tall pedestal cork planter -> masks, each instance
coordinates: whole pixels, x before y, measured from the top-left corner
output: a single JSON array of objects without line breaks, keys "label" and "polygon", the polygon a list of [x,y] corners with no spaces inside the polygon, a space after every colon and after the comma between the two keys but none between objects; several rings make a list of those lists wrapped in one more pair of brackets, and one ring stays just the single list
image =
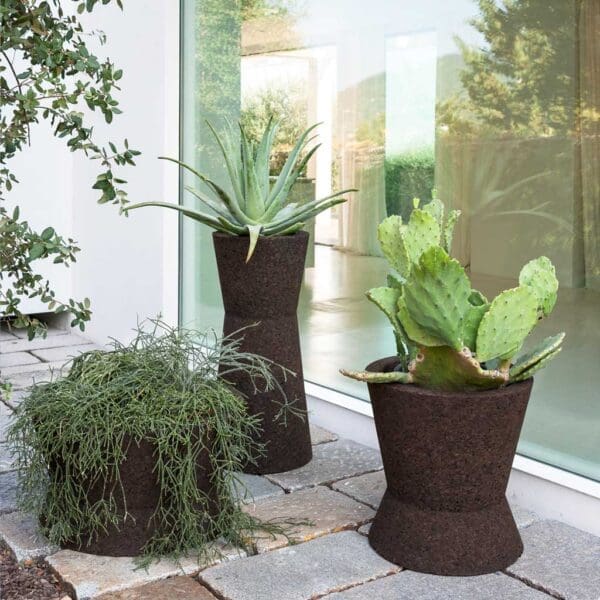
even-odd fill
[{"label": "tall pedestal cork planter", "polygon": [[[440,575],[468,576],[496,572],[512,564],[522,553],[523,545],[505,496],[509,476],[533,381],[529,380],[498,389],[476,392],[439,392],[405,384],[368,384],[388,486],[369,534],[370,545],[383,557],[407,569]],[[366,368],[369,372],[392,371],[398,360],[394,357],[374,362]]]},{"label": "tall pedestal cork planter", "polygon": [[297,309],[309,236],[305,231],[286,236],[260,237],[251,261],[245,262],[248,249],[248,238],[213,232],[213,238],[225,311],[223,335],[229,335],[245,327],[241,350],[258,354],[292,371],[296,376],[288,376],[286,381],[279,379],[294,410],[302,412],[302,417],[287,411],[286,423],[276,417],[281,410],[283,398],[278,390],[254,394],[250,379],[242,373],[229,380],[247,397],[250,412],[261,417],[263,433],[260,441],[266,444],[266,455],[258,460],[257,465],[248,465],[246,472],[262,474],[286,471],[300,467],[311,460],[312,452],[308,422],[297,318]]}]

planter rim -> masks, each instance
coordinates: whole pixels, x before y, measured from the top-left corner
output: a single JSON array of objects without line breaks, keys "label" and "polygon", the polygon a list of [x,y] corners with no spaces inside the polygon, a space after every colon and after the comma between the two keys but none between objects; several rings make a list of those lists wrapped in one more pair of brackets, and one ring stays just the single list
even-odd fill
[{"label": "planter rim", "polygon": [[[260,234],[259,244],[261,240],[272,240],[277,239],[282,240],[287,238],[304,237],[308,237],[309,233],[303,230],[301,230],[291,234],[287,234],[283,235],[279,234],[273,235],[266,235]],[[236,235],[219,231],[213,231],[212,235],[215,238],[232,238],[246,240],[250,235]]]},{"label": "planter rim", "polygon": [[[457,396],[463,396],[467,399],[481,399],[488,398],[493,399],[496,395],[505,395],[507,390],[511,389],[515,392],[522,388],[529,387],[533,381],[533,376],[526,380],[511,384],[501,387],[488,390],[450,391],[435,390],[414,384],[399,383],[399,382],[368,384],[371,385],[381,385],[395,389],[410,390],[411,395],[432,398],[449,398],[456,399]],[[371,372],[388,372],[392,371],[399,361],[396,356],[389,356],[372,362],[366,367],[366,371]]]}]

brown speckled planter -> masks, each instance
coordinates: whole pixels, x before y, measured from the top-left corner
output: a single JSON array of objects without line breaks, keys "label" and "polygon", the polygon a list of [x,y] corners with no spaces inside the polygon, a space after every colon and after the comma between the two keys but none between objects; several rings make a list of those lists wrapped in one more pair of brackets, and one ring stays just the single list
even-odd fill
[{"label": "brown speckled planter", "polygon": [[[388,486],[369,534],[370,545],[383,557],[407,569],[440,575],[468,576],[494,572],[506,568],[522,554],[523,545],[505,496],[506,488],[533,381],[527,381],[491,391],[455,393],[439,392],[404,384],[368,384]],[[377,372],[392,370],[398,361],[392,357],[371,363],[366,370]]]},{"label": "brown speckled planter", "polygon": [[[161,490],[157,479],[156,466],[155,445],[143,439],[139,445],[126,439],[126,457],[120,467],[120,477],[130,517],[118,527],[110,526],[89,543],[82,545],[71,543],[62,544],[64,548],[107,556],[140,556],[143,547],[157,531],[156,525],[152,523],[151,519],[158,505]],[[215,489],[211,482],[212,470],[208,453],[204,451],[199,455],[196,470],[196,478],[198,486],[208,497],[213,499],[209,508],[212,515],[216,515],[218,508]],[[92,503],[108,497],[103,487],[110,489],[115,484],[102,479],[89,486],[88,498]],[[115,493],[118,514],[124,515],[124,508],[121,494]],[[53,469],[55,476],[62,471],[56,469],[56,461]]]},{"label": "brown speckled planter", "polygon": [[248,246],[248,238],[218,233],[213,233],[213,238],[225,311],[223,334],[228,335],[247,327],[243,332],[242,350],[255,353],[271,360],[297,374],[281,381],[289,403],[293,402],[294,408],[303,412],[303,417],[288,413],[286,426],[277,416],[281,409],[282,397],[279,391],[255,393],[247,375],[240,374],[227,378],[247,397],[250,413],[260,415],[263,432],[260,441],[266,444],[266,455],[258,459],[257,465],[247,465],[246,472],[261,474],[283,472],[300,467],[311,460],[312,453],[306,408],[306,403],[297,318],[297,310],[308,240],[306,231],[286,236],[260,237],[251,261],[245,262]]}]

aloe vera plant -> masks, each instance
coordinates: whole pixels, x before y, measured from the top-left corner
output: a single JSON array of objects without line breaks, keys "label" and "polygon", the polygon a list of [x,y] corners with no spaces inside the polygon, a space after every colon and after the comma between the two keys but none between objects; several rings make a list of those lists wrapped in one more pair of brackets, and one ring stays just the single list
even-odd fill
[{"label": "aloe vera plant", "polygon": [[278,177],[272,183],[269,174],[269,164],[273,143],[279,124],[271,118],[258,145],[250,141],[247,133],[240,122],[239,127],[239,144],[234,125],[228,122],[221,135],[208,123],[223,157],[230,183],[230,192],[189,165],[173,158],[159,157],[178,164],[192,173],[204,184],[210,195],[189,186],[184,188],[211,210],[212,214],[203,213],[187,207],[165,202],[146,202],[125,206],[124,212],[147,206],[158,206],[177,210],[184,215],[224,233],[249,237],[249,245],[246,262],[250,261],[260,235],[267,236],[292,234],[302,229],[307,221],[326,209],[347,201],[339,196],[356,190],[348,189],[302,204],[288,202],[290,191],[321,144],[307,148],[315,138],[310,135],[319,124],[313,125],[302,134],[291,151]]},{"label": "aloe vera plant", "polygon": [[504,291],[491,301],[472,287],[464,268],[450,254],[454,227],[460,215],[460,211],[451,211],[446,218],[444,204],[437,198],[420,209],[418,199],[408,222],[404,224],[400,216],[390,216],[379,225],[378,236],[382,249],[394,273],[388,276],[388,286],[370,289],[366,296],[385,313],[392,325],[396,340],[399,363],[397,370],[384,373],[341,370],[344,375],[362,381],[375,383],[398,382],[447,391],[489,389],[500,387],[529,378],[560,352],[564,333],[548,337],[527,353],[519,354],[526,338],[540,320],[551,313],[557,298],[558,283],[552,263],[545,256],[532,260],[521,269],[518,287]]}]

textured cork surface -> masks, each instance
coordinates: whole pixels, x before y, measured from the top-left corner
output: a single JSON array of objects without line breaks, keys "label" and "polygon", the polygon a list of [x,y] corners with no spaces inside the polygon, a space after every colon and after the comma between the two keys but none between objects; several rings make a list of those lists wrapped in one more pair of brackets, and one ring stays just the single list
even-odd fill
[{"label": "textured cork surface", "polygon": [[214,233],[213,238],[225,311],[223,335],[229,335],[244,328],[240,335],[243,339],[242,350],[256,353],[285,367],[295,374],[285,378],[279,373],[278,378],[293,409],[304,413],[304,418],[288,411],[286,421],[279,417],[283,399],[279,390],[255,393],[251,382],[242,374],[228,378],[247,398],[251,413],[260,416],[263,430],[261,441],[266,444],[267,455],[258,461],[258,465],[248,465],[247,472],[262,474],[283,472],[300,467],[310,461],[312,454],[304,388],[304,382],[296,311],[302,281],[308,236],[305,231],[288,236],[260,237],[251,261],[245,263],[249,238]]},{"label": "textured cork surface", "polygon": [[[75,543],[66,543],[63,547],[67,549],[82,551],[87,553],[108,556],[135,556],[141,553],[142,548],[157,531],[157,525],[151,520],[160,502],[161,491],[156,470],[155,445],[143,439],[138,445],[126,438],[123,443],[127,448],[124,461],[120,464],[120,478],[122,483],[123,495],[117,492],[115,496],[116,507],[120,515],[125,515],[124,495],[128,519],[117,526],[110,525],[89,543],[82,546]],[[203,452],[199,455],[196,470],[197,486],[211,498],[215,498],[216,493],[210,481],[212,472],[207,452]],[[101,478],[88,487],[88,500],[93,503],[107,498],[108,490],[114,488],[114,482]],[[216,512],[216,501],[212,502],[211,511]],[[82,539],[88,539],[85,534]]]},{"label": "textured cork surface", "polygon": [[[504,495],[532,384],[531,380],[500,389],[480,392],[452,393],[437,392],[405,384],[368,384],[387,482],[387,489],[369,534],[371,545],[386,558],[408,569],[443,575],[477,575],[504,568],[514,562],[522,552],[522,542]],[[395,357],[371,363],[367,370],[384,371],[393,368]]]}]

